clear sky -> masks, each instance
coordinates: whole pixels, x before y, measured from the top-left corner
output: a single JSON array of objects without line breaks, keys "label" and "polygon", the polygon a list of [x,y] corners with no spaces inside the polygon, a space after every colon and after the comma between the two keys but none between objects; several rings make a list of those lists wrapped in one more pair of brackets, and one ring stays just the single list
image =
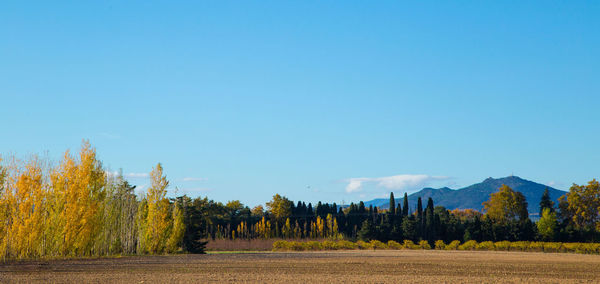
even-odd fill
[{"label": "clear sky", "polygon": [[268,201],[275,192],[294,200],[348,202],[418,190],[424,186],[463,187],[490,177],[515,175],[562,189],[600,177],[600,1],[309,1],[114,1],[3,1],[0,6],[0,153],[23,156],[47,151],[56,161],[66,149],[77,151],[82,139],[90,139],[104,164],[114,170],[122,168],[133,183],[144,189],[149,180],[142,175],[161,161],[174,190],[194,196],[205,196],[220,201],[238,199],[251,206]]}]

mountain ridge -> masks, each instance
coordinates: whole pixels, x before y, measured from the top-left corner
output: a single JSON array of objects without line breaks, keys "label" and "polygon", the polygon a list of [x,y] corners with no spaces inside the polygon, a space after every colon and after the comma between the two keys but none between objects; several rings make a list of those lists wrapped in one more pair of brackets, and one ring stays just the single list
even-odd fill
[{"label": "mountain ridge", "polygon": [[[452,189],[447,187],[437,188],[426,187],[408,196],[410,210],[415,210],[418,197],[422,197],[424,207],[428,198],[432,198],[436,206],[441,205],[451,210],[456,209],[474,209],[480,211],[483,209],[482,203],[488,200],[491,194],[497,191],[499,187],[505,184],[514,190],[523,193],[528,203],[528,210],[530,214],[534,214],[539,213],[539,202],[544,191],[547,187],[551,198],[556,204],[559,197],[567,192],[552,187],[521,178],[517,176],[510,176],[496,179],[491,177],[487,178],[481,182],[465,187],[457,189]],[[366,206],[373,205],[385,210],[389,207],[389,198],[381,198],[364,202]],[[403,196],[399,196],[395,198],[396,202],[402,204],[403,200]]]}]

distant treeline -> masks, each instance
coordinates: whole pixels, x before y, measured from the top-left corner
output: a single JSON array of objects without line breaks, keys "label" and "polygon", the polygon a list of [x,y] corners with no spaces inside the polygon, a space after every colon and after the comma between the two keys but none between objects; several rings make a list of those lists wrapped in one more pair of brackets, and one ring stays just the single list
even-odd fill
[{"label": "distant treeline", "polygon": [[448,210],[441,206],[434,206],[434,202],[430,197],[424,206],[420,197],[417,201],[417,206],[413,211],[409,207],[406,193],[402,203],[396,204],[393,193],[390,194],[389,210],[381,210],[376,207],[365,207],[363,201],[357,204],[353,203],[343,208],[336,205],[318,202],[314,208],[311,203],[299,202],[295,203],[282,196],[276,194],[271,201],[266,203],[266,210],[261,205],[251,209],[243,205],[238,201],[231,201],[225,204],[202,198],[192,199],[186,196],[177,199],[184,209],[187,220],[187,233],[184,242],[200,238],[219,239],[288,238],[290,239],[321,238],[360,240],[398,241],[409,240],[417,242],[423,239],[432,243],[438,240],[449,242],[456,240],[463,242],[473,240],[478,242],[491,241],[531,241],[594,242],[600,240],[600,225],[598,211],[600,207],[600,184],[594,180],[585,185],[573,185],[568,193],[560,199],[557,207],[550,198],[547,189],[539,202],[541,215],[540,220],[535,223],[528,218],[527,202],[522,194],[504,185],[485,202],[483,212],[468,209],[464,210]]},{"label": "distant treeline", "polygon": [[383,210],[360,203],[342,207],[335,204],[294,202],[276,193],[266,205],[249,208],[236,199],[225,204],[205,198],[182,196],[170,199],[166,197],[169,183],[160,164],[156,165],[150,174],[151,185],[146,192],[138,196],[134,192],[135,187],[125,180],[122,174],[111,173],[104,168],[89,143],[84,141],[78,156],[74,157],[67,151],[57,166],[35,156],[23,161],[13,158],[0,160],[0,257],[7,259],[49,257],[71,257],[128,254],[159,254],[179,252],[203,253],[206,241],[217,239],[268,239],[273,238],[294,239],[369,240],[402,242],[406,240],[414,242],[427,241],[430,245],[439,240],[448,243],[456,240],[462,242],[536,241],[557,242],[598,242],[600,238],[600,184],[594,179],[586,185],[573,185],[556,206],[546,191],[539,202],[542,215],[537,224],[529,220],[525,196],[504,185],[484,203],[483,213],[475,210],[448,210],[435,204],[431,197],[424,203],[419,197],[416,208],[409,208],[406,192],[402,204],[396,202],[391,192],[389,209]]}]

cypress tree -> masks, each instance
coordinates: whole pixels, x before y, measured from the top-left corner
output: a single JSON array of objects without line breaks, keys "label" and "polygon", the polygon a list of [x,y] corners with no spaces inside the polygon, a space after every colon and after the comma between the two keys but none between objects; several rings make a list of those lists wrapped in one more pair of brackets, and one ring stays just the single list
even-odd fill
[{"label": "cypress tree", "polygon": [[417,204],[417,219],[422,219],[423,212],[422,201],[421,197],[418,197]]},{"label": "cypress tree", "polygon": [[539,212],[540,216],[545,208],[549,208],[551,213],[555,211],[554,207],[554,203],[551,199],[549,195],[549,190],[547,186],[541,198],[540,204],[540,210]]},{"label": "cypress tree", "polygon": [[407,194],[405,191],[403,205],[402,209],[403,214],[402,215],[406,217],[407,216],[408,216],[409,211],[408,198]]},{"label": "cypress tree", "polygon": [[394,214],[395,214],[395,204],[396,204],[393,192],[390,193],[389,207],[389,211],[388,211],[390,216]]},{"label": "cypress tree", "polygon": [[431,243],[435,240],[436,236],[435,226],[436,226],[435,222],[433,201],[431,197],[428,198],[427,206],[425,212],[425,238]]}]

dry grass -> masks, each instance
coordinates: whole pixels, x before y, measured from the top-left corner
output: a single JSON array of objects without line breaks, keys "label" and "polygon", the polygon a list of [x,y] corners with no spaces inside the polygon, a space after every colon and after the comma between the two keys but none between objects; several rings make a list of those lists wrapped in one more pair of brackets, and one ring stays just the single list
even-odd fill
[{"label": "dry grass", "polygon": [[401,250],[403,251],[350,251],[316,252],[221,254],[164,256],[128,257],[116,259],[66,260],[27,262],[0,265],[0,282],[153,282],[290,282],[294,283],[321,282],[372,282],[381,283],[416,282],[439,283],[494,283],[498,282],[521,283],[552,283],[561,282],[570,283],[597,282],[600,278],[600,256],[557,253],[546,254],[540,253],[469,251]]}]

